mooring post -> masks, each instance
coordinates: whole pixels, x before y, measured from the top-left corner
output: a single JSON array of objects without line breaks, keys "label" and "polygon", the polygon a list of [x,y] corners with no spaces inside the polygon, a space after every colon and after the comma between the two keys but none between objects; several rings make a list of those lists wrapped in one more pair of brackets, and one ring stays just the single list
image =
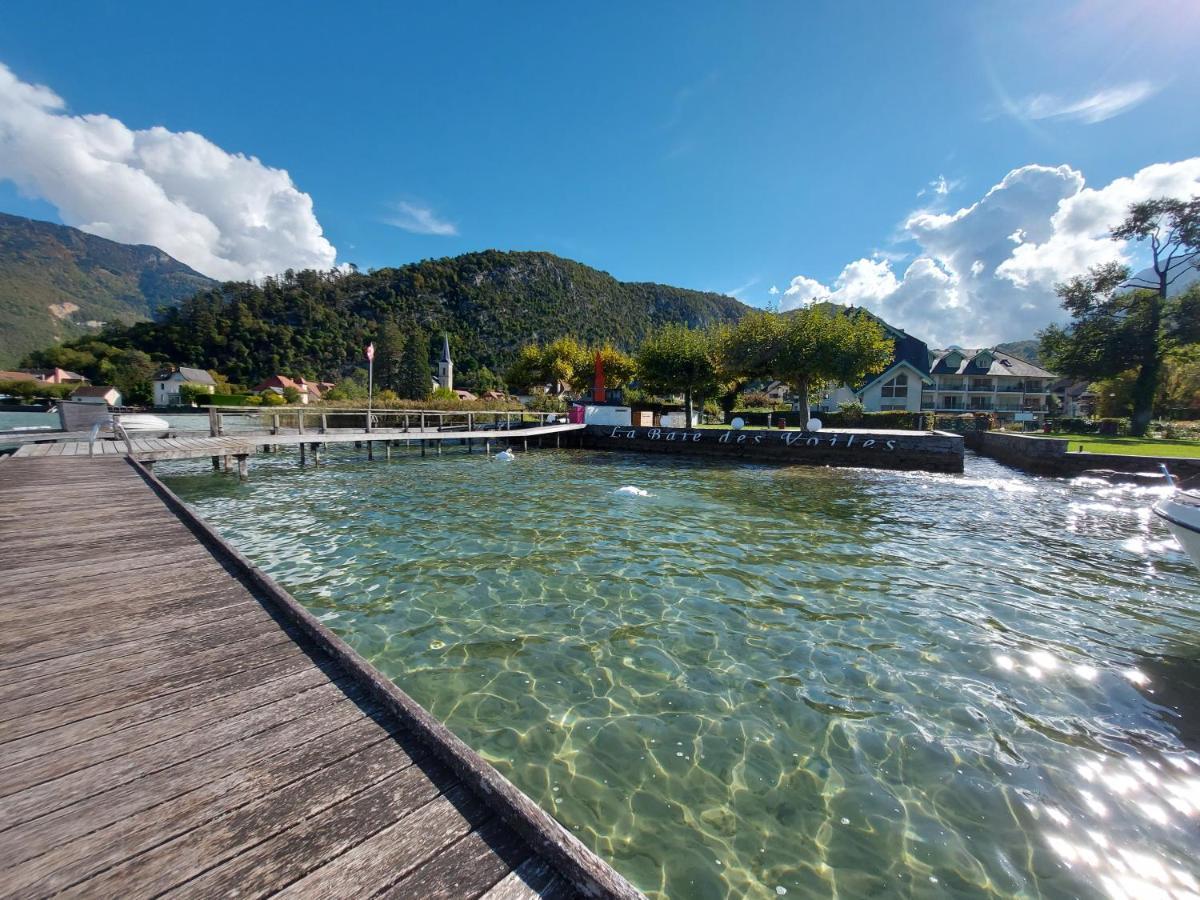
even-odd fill
[{"label": "mooring post", "polygon": [[437,442],[437,454],[438,456],[442,455],[442,446],[443,442],[440,438]]},{"label": "mooring post", "polygon": [[392,441],[385,441],[385,459],[390,461],[391,457]]},{"label": "mooring post", "polygon": [[210,436],[214,437],[219,435],[219,429],[217,417],[217,412],[215,407],[210,405],[208,408],[210,432]]},{"label": "mooring post", "polygon": [[238,454],[237,459],[239,480],[244,481],[248,479],[248,454]]},{"label": "mooring post", "polygon": [[555,443],[556,449],[561,449],[561,435],[557,434],[555,436]]},{"label": "mooring post", "polygon": [[279,434],[280,418],[278,414],[272,414],[272,428],[271,432],[274,436]]},{"label": "mooring post", "polygon": [[306,447],[304,442],[300,442],[299,446],[300,454],[300,465],[303,467],[306,463]]},{"label": "mooring post", "polygon": [[373,453],[374,441],[368,440],[367,443],[367,456],[369,461],[373,461]]},{"label": "mooring post", "polygon": [[529,447],[528,446],[528,439],[524,437],[523,442],[524,452],[528,452]]},{"label": "mooring post", "polygon": [[305,433],[304,422],[304,417],[303,412],[298,410],[297,412],[297,416],[298,434],[302,435]]},{"label": "mooring post", "polygon": [[485,442],[485,454],[490,457],[491,453],[491,442],[488,438]]},{"label": "mooring post", "polygon": [[226,473],[230,472],[231,468],[231,456],[227,454],[223,456],[223,468]]},{"label": "mooring post", "polygon": [[314,465],[320,466],[321,462],[321,451],[322,445],[318,442],[313,444]]},{"label": "mooring post", "polygon": [[473,452],[472,444],[473,444],[471,437],[467,437],[465,441],[468,449],[469,454]]},{"label": "mooring post", "polygon": [[321,432],[326,434],[327,430],[327,414],[322,412],[321,417]]},{"label": "mooring post", "polygon": [[426,455],[426,442],[423,438],[420,442],[421,446],[421,455],[423,459]]},{"label": "mooring post", "polygon": [[219,456],[212,456],[211,459],[212,467],[213,471],[220,471],[220,460]]}]

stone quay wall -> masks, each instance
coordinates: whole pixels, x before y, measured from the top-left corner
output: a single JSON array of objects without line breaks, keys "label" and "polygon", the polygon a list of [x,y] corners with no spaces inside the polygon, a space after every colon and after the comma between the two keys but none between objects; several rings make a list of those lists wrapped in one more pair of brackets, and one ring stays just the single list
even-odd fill
[{"label": "stone quay wall", "polygon": [[841,430],[822,430],[818,432],[773,430],[683,429],[593,425],[586,428],[582,445],[593,449],[704,456],[753,462],[933,471],[958,473],[963,471],[964,443],[961,435],[945,432]]},{"label": "stone quay wall", "polygon": [[1200,484],[1200,459],[1077,452],[1069,452],[1069,439],[1032,437],[1024,435],[989,431],[968,433],[966,437],[967,447],[977,452],[1018,469],[1040,475],[1070,477],[1102,471],[1130,474],[1157,474],[1162,463],[1186,485]]}]

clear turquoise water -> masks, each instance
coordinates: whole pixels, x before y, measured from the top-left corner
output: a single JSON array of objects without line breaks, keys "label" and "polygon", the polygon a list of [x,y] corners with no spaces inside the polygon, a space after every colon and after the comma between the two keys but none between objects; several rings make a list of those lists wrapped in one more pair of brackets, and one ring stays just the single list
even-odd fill
[{"label": "clear turquoise water", "polygon": [[[1031,478],[973,457],[964,476],[797,468],[727,467],[662,458],[544,451],[503,464],[455,449],[440,457],[398,453],[391,463],[333,451],[328,466],[299,470],[294,456],[256,457],[248,484],[206,471],[206,461],[163,467],[172,487],[339,633],[645,891],[655,897],[900,896],[1076,897],[1198,890],[1200,625],[1200,576],[1147,511],[1153,495],[1145,489]],[[647,490],[648,498],[613,493],[626,484]]]}]

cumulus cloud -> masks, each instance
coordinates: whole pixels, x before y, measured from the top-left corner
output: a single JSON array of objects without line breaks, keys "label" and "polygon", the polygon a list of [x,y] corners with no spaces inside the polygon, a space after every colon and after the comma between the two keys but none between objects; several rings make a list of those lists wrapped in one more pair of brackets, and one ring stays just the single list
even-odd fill
[{"label": "cumulus cloud", "polygon": [[453,236],[458,234],[457,226],[436,216],[432,209],[423,205],[402,201],[394,204],[394,214],[383,219],[386,223],[411,233],[441,236]]},{"label": "cumulus cloud", "polygon": [[64,222],[90,233],[122,242],[154,245],[206,275],[223,279],[254,278],[292,268],[330,268],[337,252],[322,233],[309,195],[298,190],[286,171],[266,166],[256,158],[225,151],[199,134],[154,127],[137,131],[104,114],[71,115],[64,100],[47,87],[23,82],[0,63],[0,179],[13,180],[22,192],[54,204]]},{"label": "cumulus cloud", "polygon": [[1111,118],[1133,108],[1155,94],[1160,89],[1149,81],[1142,80],[1103,89],[1089,95],[1074,99],[1052,94],[1037,94],[1016,102],[1014,112],[1028,119],[1048,119],[1055,118],[1080,121],[1089,124],[1094,124]]},{"label": "cumulus cloud", "polygon": [[862,258],[846,265],[830,287],[802,274],[785,290],[782,306],[786,310],[819,300],[866,306],[893,324],[936,345],[979,346],[1028,337],[1051,322],[1066,319],[1052,286],[1103,262],[1118,260],[1132,264],[1137,249],[1110,240],[1109,229],[1122,220],[1131,203],[1163,196],[1187,198],[1200,193],[1200,161],[1199,157],[1178,162],[1156,164],[1097,188],[1087,187],[1082,173],[1068,166],[1029,165],[1013,170],[976,203],[950,214],[919,210],[908,217],[903,229],[920,249],[915,259],[901,273],[890,258]]}]

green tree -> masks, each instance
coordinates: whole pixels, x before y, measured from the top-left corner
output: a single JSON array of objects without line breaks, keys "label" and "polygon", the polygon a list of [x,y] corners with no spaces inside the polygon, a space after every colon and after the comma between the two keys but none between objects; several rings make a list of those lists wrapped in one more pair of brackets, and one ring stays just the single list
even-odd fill
[{"label": "green tree", "polygon": [[1113,378],[1132,369],[1136,373],[1132,393],[1131,433],[1140,437],[1147,430],[1163,372],[1164,359],[1176,347],[1200,339],[1200,298],[1190,291],[1181,298],[1169,298],[1171,286],[1188,271],[1200,266],[1200,196],[1187,201],[1164,198],[1131,205],[1126,219],[1111,231],[1113,239],[1147,244],[1152,258],[1149,277],[1131,277],[1129,268],[1115,262],[1092,268],[1088,273],[1055,287],[1064,307],[1073,317],[1067,327],[1052,326],[1039,333],[1041,353],[1052,369],[1074,377],[1094,379]]},{"label": "green tree", "polygon": [[287,385],[282,390],[282,397],[286,404],[295,404],[301,401],[301,393],[295,386]]},{"label": "green tree", "polygon": [[784,321],[781,315],[765,311],[751,311],[735,325],[718,325],[713,328],[711,337],[719,386],[719,402],[726,421],[730,420],[741,392],[750,382],[769,377],[772,372],[772,366],[780,351]]},{"label": "green tree", "polygon": [[694,399],[711,396],[716,391],[717,375],[710,337],[705,331],[678,324],[670,324],[654,331],[639,348],[636,361],[640,384],[646,389],[665,395],[683,394],[688,424],[692,421]]},{"label": "green tree", "polygon": [[809,397],[812,390],[826,382],[854,384],[885,369],[892,359],[894,345],[875,318],[864,315],[856,315],[822,306],[815,306],[780,315],[782,321],[777,354],[770,364],[771,374],[793,388],[799,397],[805,421],[810,417]]},{"label": "green tree", "polygon": [[380,389],[389,389],[400,393],[403,378],[403,358],[407,348],[405,337],[393,319],[387,318],[381,325],[375,342],[374,377],[375,385]]},{"label": "green tree", "polygon": [[404,343],[403,355],[400,361],[397,384],[394,389],[400,398],[422,402],[429,398],[432,386],[429,358],[429,344],[427,336],[420,329],[413,329],[408,334]]}]

